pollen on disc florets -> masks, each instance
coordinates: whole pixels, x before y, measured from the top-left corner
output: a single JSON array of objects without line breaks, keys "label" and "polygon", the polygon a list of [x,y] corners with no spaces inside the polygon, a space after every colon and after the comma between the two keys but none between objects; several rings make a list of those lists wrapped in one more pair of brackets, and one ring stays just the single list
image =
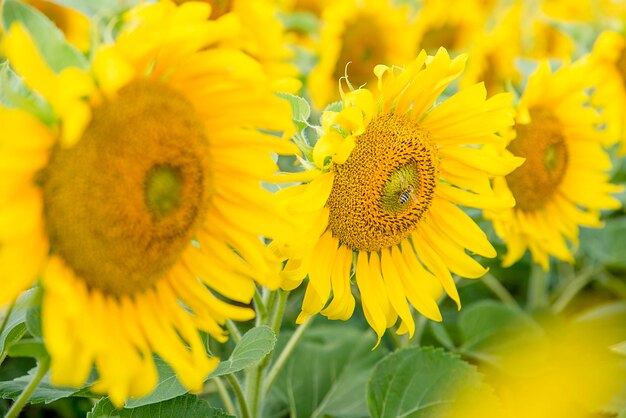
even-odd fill
[{"label": "pollen on disc florets", "polygon": [[568,150],[563,133],[562,126],[549,109],[536,108],[530,110],[531,123],[525,125],[521,124],[516,126],[517,137],[510,143],[508,148],[514,155],[526,158],[523,165],[510,174],[506,176],[507,183],[516,201],[516,207],[524,211],[532,211],[542,209],[554,194],[561,182],[566,172],[568,164]]},{"label": "pollen on disc florets", "polygon": [[151,287],[177,262],[182,251],[189,243],[206,212],[212,188],[209,148],[204,127],[191,103],[179,93],[161,83],[150,81],[135,81],[120,90],[115,98],[94,108],[92,119],[78,143],[70,149],[59,147],[54,149],[49,163],[42,174],[45,222],[52,249],[90,287],[112,295],[133,294]]},{"label": "pollen on disc florets", "polygon": [[408,116],[390,113],[379,116],[371,121],[363,134],[357,136],[355,147],[345,163],[334,165],[335,175],[331,193],[327,202],[329,210],[329,227],[333,235],[343,244],[352,249],[371,252],[397,244],[410,235],[431,206],[437,184],[439,164],[438,156],[429,134]]}]

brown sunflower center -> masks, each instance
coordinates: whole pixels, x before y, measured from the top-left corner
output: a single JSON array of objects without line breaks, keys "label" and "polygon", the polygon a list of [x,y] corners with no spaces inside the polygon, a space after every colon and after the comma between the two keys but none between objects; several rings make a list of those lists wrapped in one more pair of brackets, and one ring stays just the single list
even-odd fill
[{"label": "brown sunflower center", "polygon": [[516,200],[516,206],[520,209],[526,211],[540,210],[553,195],[564,177],[568,164],[568,152],[561,126],[550,110],[544,109],[530,109],[531,120],[529,124],[516,126],[517,136],[508,147],[513,154],[526,158],[525,163],[519,168],[506,177],[508,185]]},{"label": "brown sunflower center", "polygon": [[329,227],[333,234],[340,242],[353,250],[376,251],[398,244],[412,232],[431,206],[438,178],[438,157],[429,133],[406,115],[384,114],[371,121],[364,133],[357,137],[355,147],[346,163],[334,166],[335,176],[331,192],[327,204],[329,208]]},{"label": "brown sunflower center", "polygon": [[425,50],[430,53],[434,53],[441,47],[451,50],[460,49],[459,40],[463,28],[457,24],[447,23],[441,26],[434,26],[425,31],[420,43],[419,48]]},{"label": "brown sunflower center", "polygon": [[191,104],[177,92],[157,82],[135,81],[119,91],[117,97],[93,109],[93,117],[79,142],[72,149],[56,148],[42,176],[46,225],[52,248],[89,287],[114,295],[134,294],[153,286],[178,259],[184,248],[189,244],[195,230],[204,217],[212,189],[208,143],[203,125]]},{"label": "brown sunflower center", "polygon": [[334,79],[339,79],[345,75],[346,65],[350,63],[347,70],[350,82],[355,86],[360,86],[371,80],[375,65],[386,61],[387,52],[385,47],[385,43],[381,40],[378,22],[372,17],[364,16],[347,24],[344,30],[341,42],[341,50],[335,68]]}]

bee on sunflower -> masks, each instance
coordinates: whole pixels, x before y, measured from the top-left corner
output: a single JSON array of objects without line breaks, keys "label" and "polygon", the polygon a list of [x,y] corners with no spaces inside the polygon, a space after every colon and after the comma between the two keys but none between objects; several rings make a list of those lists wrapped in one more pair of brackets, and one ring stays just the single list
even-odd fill
[{"label": "bee on sunflower", "polygon": [[469,278],[480,278],[486,271],[466,250],[489,258],[497,255],[485,234],[459,206],[505,211],[515,205],[512,197],[500,198],[492,192],[490,179],[508,174],[524,161],[499,149],[506,140],[495,133],[513,124],[511,94],[498,94],[487,100],[484,84],[476,84],[435,105],[435,101],[448,85],[460,76],[465,66],[465,54],[452,59],[443,47],[432,57],[423,52],[404,69],[379,65],[375,67],[379,90],[353,89],[343,95],[341,111],[325,111],[322,116],[322,134],[312,151],[312,160],[316,167],[309,174],[314,178],[308,183],[282,190],[279,195],[288,209],[297,211],[306,227],[297,242],[274,242],[273,246],[278,253],[290,256],[283,270],[283,289],[296,288],[308,274],[308,282],[298,323],[319,312],[331,319],[346,319],[352,316],[355,305],[350,279],[355,275],[365,317],[380,339],[387,329],[401,319],[398,332],[413,335],[415,326],[409,304],[431,320],[442,320],[437,301],[444,291],[461,307],[452,273]]}]

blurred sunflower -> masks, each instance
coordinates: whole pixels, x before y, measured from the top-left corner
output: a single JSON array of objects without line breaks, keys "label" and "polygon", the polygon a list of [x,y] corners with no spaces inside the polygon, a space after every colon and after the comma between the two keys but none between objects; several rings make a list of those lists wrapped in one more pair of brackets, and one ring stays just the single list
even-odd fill
[{"label": "blurred sunflower", "polygon": [[[528,326],[510,330],[509,335],[492,335],[490,344],[486,344],[483,349],[495,361],[493,365],[484,364],[480,369],[488,383],[493,386],[506,411],[502,416],[509,418],[596,418],[602,416],[617,416],[615,408],[621,409],[619,400],[623,403],[623,389],[626,385],[626,365],[624,356],[611,349],[626,338],[624,323],[626,307],[622,301],[596,306],[572,316],[566,315],[553,316],[540,327],[535,326],[535,332],[528,332]],[[511,344],[511,335],[516,339]]]},{"label": "blurred sunflower", "polygon": [[522,12],[519,23],[522,35],[521,42],[524,56],[537,59],[570,59],[575,52],[576,44],[572,38],[562,31],[562,26],[587,20],[590,16],[582,12],[587,9],[582,2],[565,0],[547,0],[536,2],[528,2],[521,0],[517,0],[522,8]]},{"label": "blurred sunflower", "polygon": [[24,77],[26,84],[47,99],[59,119],[53,126],[46,126],[22,110],[1,108],[0,113],[3,128],[0,138],[0,276],[4,278],[0,301],[5,304],[40,277],[43,286],[42,319],[44,341],[51,357],[51,379],[55,385],[81,386],[95,364],[99,374],[93,390],[107,394],[117,407],[127,398],[147,395],[158,382],[152,352],[170,364],[185,387],[196,392],[219,360],[208,357],[199,330],[223,342],[227,337],[221,326],[226,319],[247,320],[255,315],[251,309],[231,304],[215,296],[212,291],[247,305],[255,291],[253,279],[274,289],[279,285],[279,264],[258,236],[284,237],[290,226],[259,182],[270,178],[277,169],[271,155],[297,152],[289,142],[269,133],[290,130],[291,116],[288,104],[276,98],[259,63],[238,50],[214,46],[237,32],[237,21],[227,16],[209,22],[210,6],[199,3],[186,3],[178,8],[169,1],[135,8],[126,15],[126,25],[115,42],[96,51],[89,71],[68,67],[57,75],[49,69],[22,25],[12,25],[2,42],[11,66]]},{"label": "blurred sunflower", "polygon": [[520,44],[521,32],[519,23],[521,8],[516,4],[502,11],[494,11],[493,20],[493,27],[477,35],[469,51],[469,57],[466,71],[461,80],[460,84],[462,88],[483,80],[486,86],[488,94],[503,92],[508,82],[515,83],[520,78],[520,74],[515,65],[515,60],[521,55]]},{"label": "blurred sunflower", "polygon": [[626,37],[616,32],[610,31],[605,31],[598,37],[590,57],[591,65],[598,73],[600,81],[592,97],[593,103],[602,109],[602,113],[606,123],[607,134],[610,140],[622,141],[621,152],[626,155]]},{"label": "blurred sunflower", "polygon": [[[423,52],[403,70],[379,65],[374,70],[380,82],[377,96],[367,89],[353,90],[343,96],[343,108],[340,112],[325,111],[322,117],[324,133],[313,149],[313,159],[319,171],[310,183],[282,190],[279,194],[288,206],[305,208],[306,224],[311,226],[297,242],[287,245],[275,244],[276,249],[292,254],[283,271],[284,288],[295,288],[308,273],[309,279],[298,323],[319,312],[331,319],[347,319],[352,315],[355,303],[351,290],[351,273],[354,268],[365,317],[380,339],[387,328],[394,324],[399,316],[402,322],[397,332],[413,335],[415,324],[407,301],[426,317],[438,321],[442,320],[437,301],[443,290],[460,306],[459,296],[451,272],[470,279],[482,276],[487,271],[464,250],[493,258],[496,254],[486,236],[468,215],[456,205],[496,210],[510,208],[514,203],[512,198],[499,199],[492,192],[490,182],[491,177],[506,175],[523,161],[507,153],[496,153],[496,148],[481,145],[499,144],[504,140],[494,133],[513,123],[510,94],[498,94],[487,101],[484,85],[477,84],[458,93],[439,105],[432,107],[438,96],[463,70],[467,56],[461,55],[452,61],[443,47],[433,58]],[[325,308],[332,290],[333,299]]]},{"label": "blurred sunflower", "polygon": [[393,62],[399,65],[408,63],[415,57],[416,43],[409,22],[409,7],[393,7],[388,0],[340,0],[329,5],[322,14],[322,27],[318,49],[319,61],[309,76],[308,87],[313,102],[319,109],[340,98],[337,92],[337,80],[344,76],[347,68],[353,84],[359,86],[375,82],[373,71],[375,65],[380,62]]},{"label": "blurred sunflower", "polygon": [[450,1],[424,0],[418,12],[414,27],[417,33],[416,41],[419,49],[423,49],[432,54],[441,47],[454,51],[465,50],[473,44],[476,37],[482,34],[485,22],[494,5],[495,1],[459,0]]},{"label": "blurred sunflower", "polygon": [[64,34],[68,42],[72,44],[77,48],[83,52],[88,50],[90,46],[90,32],[91,26],[88,18],[75,10],[68,8],[43,0],[25,0],[25,3],[37,9],[49,18]]},{"label": "blurred sunflower", "polygon": [[[293,62],[293,53],[290,49],[284,26],[278,18],[278,8],[274,0],[199,0],[211,5],[211,19],[217,19],[228,13],[232,13],[239,19],[241,28],[238,35],[224,40],[224,45],[243,50],[261,63],[274,84],[274,89],[295,93],[302,85],[296,78],[299,72]],[[190,0],[174,0],[178,5]]]},{"label": "blurred sunflower", "polygon": [[610,183],[607,172],[611,167],[611,162],[602,145],[605,140],[603,132],[597,130],[597,126],[601,121],[596,111],[588,105],[588,97],[584,91],[593,85],[588,66],[577,64],[564,66],[552,74],[548,62],[543,62],[529,80],[518,107],[515,129],[509,134],[514,138],[507,149],[514,154],[526,159],[524,165],[504,178],[494,179],[494,190],[499,196],[515,198],[516,208],[496,213],[485,212],[486,217],[492,219],[497,233],[507,244],[508,251],[503,260],[504,266],[509,266],[519,260],[529,248],[533,259],[547,271],[549,264],[549,255],[573,263],[573,254],[565,240],[577,245],[579,226],[600,227],[599,210],[621,207],[619,201],[609,195],[622,189]]}]

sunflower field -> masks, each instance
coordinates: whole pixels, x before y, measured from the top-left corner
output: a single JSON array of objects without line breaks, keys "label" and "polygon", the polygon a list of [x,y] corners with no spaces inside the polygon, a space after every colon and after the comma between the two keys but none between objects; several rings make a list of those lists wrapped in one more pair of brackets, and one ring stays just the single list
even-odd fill
[{"label": "sunflower field", "polygon": [[423,418],[626,418],[626,0],[0,0],[0,412],[4,417]]}]

